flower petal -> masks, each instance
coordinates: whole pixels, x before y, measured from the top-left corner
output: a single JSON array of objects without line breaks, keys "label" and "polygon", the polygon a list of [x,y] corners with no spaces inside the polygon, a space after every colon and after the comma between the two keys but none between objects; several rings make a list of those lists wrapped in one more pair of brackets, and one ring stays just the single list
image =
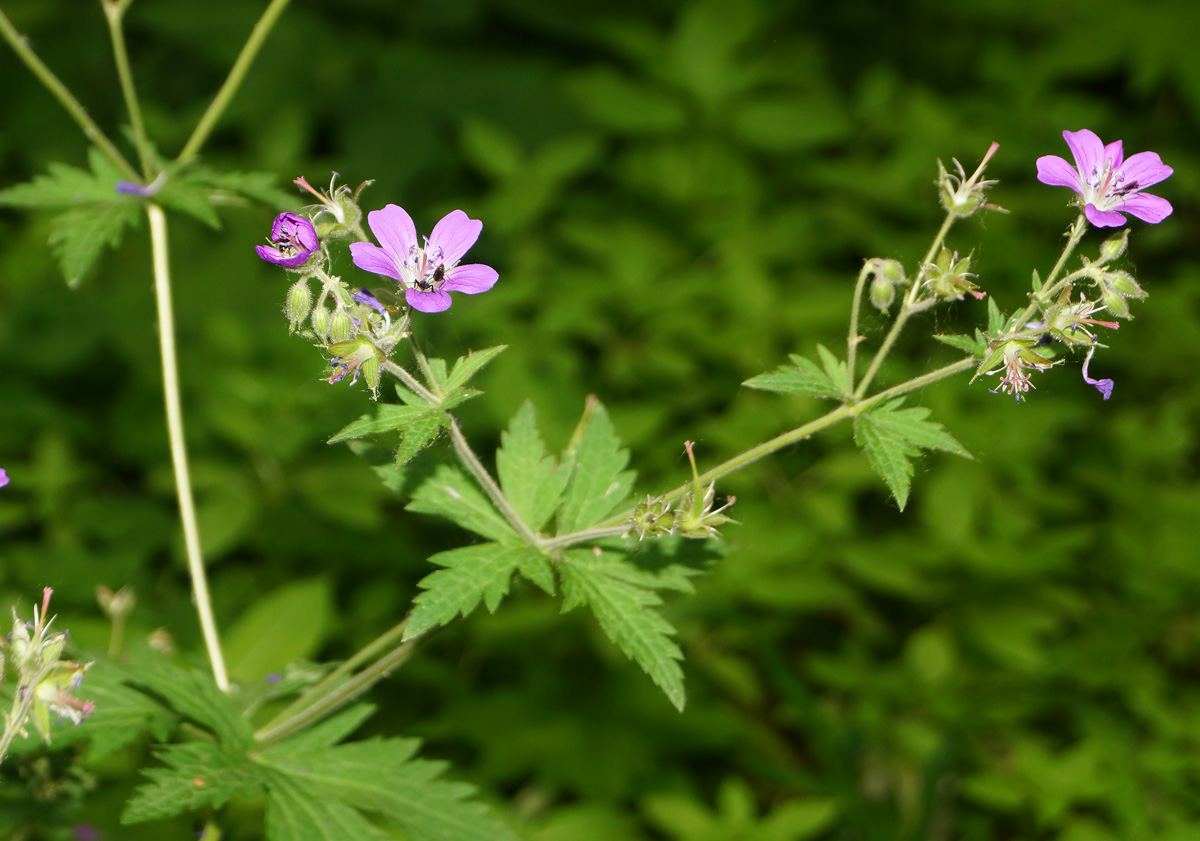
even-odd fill
[{"label": "flower petal", "polygon": [[408,288],[405,294],[407,303],[414,309],[428,313],[441,312],[447,310],[451,305],[452,301],[451,297],[447,292],[439,290],[422,291],[414,288]]},{"label": "flower petal", "polygon": [[1173,174],[1173,168],[1163,164],[1159,155],[1153,152],[1141,152],[1130,157],[1125,163],[1123,168],[1126,184],[1136,183],[1138,189],[1143,189],[1158,183],[1164,180]]},{"label": "flower petal", "polygon": [[1055,155],[1047,155],[1038,158],[1036,163],[1039,181],[1047,185],[1067,187],[1081,193],[1079,172],[1069,163],[1064,159]]},{"label": "flower petal", "polygon": [[494,286],[498,279],[498,272],[491,267],[483,264],[467,264],[450,269],[445,276],[445,282],[441,288],[446,291],[456,291],[468,294],[476,294],[488,291]]},{"label": "flower petal", "polygon": [[1103,143],[1095,133],[1087,129],[1082,129],[1077,132],[1064,131],[1063,136],[1073,155],[1079,173],[1085,180],[1094,172],[1099,172],[1103,167],[1105,149]]},{"label": "flower petal", "polygon": [[285,268],[296,268],[305,264],[309,259],[311,252],[301,252],[292,255],[288,255],[273,247],[261,245],[256,245],[255,250],[259,257],[266,261]]},{"label": "flower petal", "polygon": [[388,251],[373,244],[364,242],[356,242],[350,244],[353,263],[359,268],[372,273],[384,275],[399,281],[403,280],[393,257]]},{"label": "flower petal", "polygon": [[478,220],[471,220],[463,210],[454,210],[441,219],[434,228],[429,238],[428,245],[430,252],[440,247],[444,264],[451,265],[457,263],[477,240],[482,230],[482,222]]},{"label": "flower petal", "polygon": [[4,487],[8,484],[10,480],[7,474],[5,469],[0,468],[0,487]]},{"label": "flower petal", "polygon": [[1090,203],[1085,206],[1085,214],[1089,222],[1098,227],[1118,227],[1123,226],[1126,222],[1125,217],[1119,212],[1115,210],[1101,211],[1094,205]]},{"label": "flower petal", "polygon": [[1103,154],[1104,160],[1110,162],[1110,168],[1114,170],[1119,169],[1124,160],[1123,147],[1123,142],[1119,140],[1105,146]]},{"label": "flower petal", "polygon": [[1137,193],[1125,198],[1120,210],[1128,213],[1143,221],[1154,224],[1160,222],[1173,212],[1173,206],[1165,199],[1151,194]]},{"label": "flower petal", "polygon": [[368,225],[384,250],[392,256],[397,267],[407,262],[410,252],[419,245],[415,226],[409,214],[402,208],[394,204],[388,204],[382,209],[368,213]]}]

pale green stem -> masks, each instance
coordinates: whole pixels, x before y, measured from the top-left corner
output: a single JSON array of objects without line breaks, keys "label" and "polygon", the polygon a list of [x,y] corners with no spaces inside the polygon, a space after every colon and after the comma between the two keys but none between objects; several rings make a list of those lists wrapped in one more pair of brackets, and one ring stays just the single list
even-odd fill
[{"label": "pale green stem", "polygon": [[382,634],[341,664],[327,676],[307,690],[291,704],[260,728],[259,732],[268,732],[287,722],[301,711],[317,703],[325,697],[358,667],[401,640],[408,623],[408,616],[405,619]]},{"label": "pale green stem", "polygon": [[30,47],[26,38],[15,29],[5,14],[0,9],[0,32],[18,56],[67,111],[79,126],[88,140],[97,146],[108,159],[130,180],[139,180],[139,174],[92,119],[85,109],[51,70],[47,67]]},{"label": "pale green stem", "polygon": [[133,80],[122,24],[124,11],[128,6],[128,0],[115,2],[111,0],[101,0],[110,33],[119,80],[128,113],[141,166],[143,179],[147,182],[151,182],[155,175],[152,171],[150,148],[146,134],[140,106]]},{"label": "pale green stem", "polygon": [[269,5],[255,25],[225,81],[203,115],[177,158],[178,163],[187,163],[197,155],[237,91],[272,28],[290,0],[272,0]]},{"label": "pale green stem", "polygon": [[197,611],[215,683],[223,691],[229,691],[229,683],[211,603],[203,560],[190,479],[184,434],[175,343],[166,218],[162,208],[149,202],[146,207],[150,227],[166,410],[168,430],[188,566]]},{"label": "pale green stem", "polygon": [[935,258],[956,218],[955,214],[948,212],[942,225],[919,268],[905,297],[891,329],[873,358],[858,387],[853,393],[855,401],[861,399],[898,338],[910,315],[917,311],[917,300],[927,271],[927,267]]},{"label": "pale green stem", "polygon": [[288,720],[269,729],[261,729],[255,735],[256,742],[263,747],[279,741],[322,719],[352,701],[409,658],[416,644],[418,638],[402,644],[367,668]]},{"label": "pale green stem", "polygon": [[1042,305],[1048,302],[1061,290],[1061,286],[1070,281],[1071,275],[1057,283],[1057,277],[1087,231],[1087,222],[1085,214],[1081,212],[1068,230],[1068,241],[1062,253],[1044,282],[1040,291],[1032,295],[1033,300],[1013,323],[1012,332],[1018,331],[1029,321]]},{"label": "pale green stem", "polygon": [[112,614],[112,624],[110,634],[110,640],[108,648],[108,655],[111,660],[115,660],[119,655],[123,647],[123,642],[125,619],[125,614],[117,613]]},{"label": "pale green stem", "polygon": [[[968,357],[880,392],[853,404],[840,406],[821,417],[760,444],[699,475],[699,484],[704,485],[737,471],[757,460],[815,434],[844,420],[857,416],[880,402],[896,397],[954,375],[969,370],[977,364],[975,357]],[[633,508],[604,520],[588,531],[600,532],[625,523],[633,513]],[[693,489],[695,481],[690,481],[671,490],[660,497],[668,502],[681,498]],[[553,540],[554,549],[577,541],[575,535],[567,534]]]},{"label": "pale green stem", "polygon": [[853,297],[847,343],[848,390],[853,393],[856,374],[856,361],[857,347],[860,340],[858,329],[861,301],[866,280],[872,272],[872,263],[866,262],[858,276]]},{"label": "pale green stem", "polygon": [[429,385],[430,391],[437,396],[439,401],[444,395],[427,359],[414,337],[410,337],[410,345],[415,358]]},{"label": "pale green stem", "polygon": [[450,426],[451,438],[456,452],[461,460],[483,488],[497,509],[530,547],[542,550],[544,540],[536,535],[507,499],[499,486],[473,451],[462,433],[458,419],[452,417]]},{"label": "pale green stem", "polygon": [[385,360],[381,368],[400,379],[408,389],[416,394],[428,403],[435,406],[440,403],[440,397],[431,392],[405,368],[390,360]]},{"label": "pale green stem", "polygon": [[631,532],[626,517],[622,524],[616,526],[591,528],[551,538],[546,539],[543,545],[546,553],[572,545],[601,539],[626,536]]}]

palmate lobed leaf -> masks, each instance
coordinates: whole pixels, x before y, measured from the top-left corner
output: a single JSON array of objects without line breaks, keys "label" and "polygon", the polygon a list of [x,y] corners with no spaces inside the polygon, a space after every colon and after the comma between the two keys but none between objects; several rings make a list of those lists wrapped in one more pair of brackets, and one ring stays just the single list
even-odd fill
[{"label": "palmate lobed leaf", "polygon": [[536,550],[523,545],[486,543],[435,554],[428,560],[442,567],[420,581],[419,586],[424,589],[414,600],[414,607],[405,632],[405,640],[410,639],[433,627],[447,623],[459,615],[468,616],[482,601],[492,613],[510,590],[513,574],[519,572],[550,593],[554,593],[554,577],[547,558]]},{"label": "palmate lobed leaf", "polygon": [[536,413],[531,403],[525,402],[512,420],[507,431],[501,433],[501,446],[496,453],[496,466],[502,489],[515,510],[534,532],[542,528],[560,503],[571,471],[559,468],[556,459],[547,454],[536,425]]},{"label": "palmate lobed leaf", "polygon": [[145,662],[129,674],[128,683],[159,698],[179,714],[212,733],[224,745],[234,749],[248,747],[252,741],[251,727],[228,695],[219,689],[208,674],[197,670],[189,670],[163,662],[151,664]]},{"label": "palmate lobed leaf", "polygon": [[581,530],[594,525],[608,515],[629,495],[636,473],[624,470],[629,460],[629,453],[622,445],[602,404],[593,396],[588,399],[583,417],[562,460],[562,469],[569,470],[569,478],[558,518],[559,532],[566,533]]},{"label": "palmate lobed leaf", "polygon": [[405,510],[444,516],[461,526],[482,536],[497,541],[516,541],[516,534],[480,489],[457,468],[442,464],[413,494],[413,500]]},{"label": "palmate lobed leaf", "polygon": [[146,769],[144,773],[152,781],[139,787],[122,812],[121,822],[127,824],[165,818],[188,811],[220,807],[235,796],[254,797],[265,791],[265,781],[260,770],[243,752],[210,742],[198,741],[183,744],[169,745],[156,753],[163,766]]},{"label": "palmate lobed leaf", "polygon": [[[268,809],[276,812],[274,827],[295,832],[291,826],[314,823],[310,801],[334,802],[364,812],[382,814],[399,825],[413,841],[518,841],[515,835],[482,803],[469,799],[474,792],[470,785],[441,779],[447,763],[414,758],[419,742],[411,739],[373,739],[313,752],[289,753],[285,742],[262,759],[276,773],[286,775],[284,781],[274,780],[268,791]],[[328,836],[291,834],[272,837],[272,841],[315,838],[323,839]],[[335,808],[329,818],[347,825],[351,821],[345,813]],[[350,835],[339,838],[357,838],[362,836]]]},{"label": "palmate lobed leaf", "polygon": [[677,709],[683,710],[685,703],[682,669],[679,662],[684,656],[672,637],[676,630],[654,609],[663,602],[653,589],[630,582],[644,579],[637,569],[615,553],[597,553],[591,550],[570,550],[559,567],[564,597],[563,612],[585,604],[589,606],[601,627],[622,652],[639,664]]},{"label": "palmate lobed leaf", "polygon": [[[844,397],[844,381],[845,363],[841,363],[843,380],[843,386],[839,387],[838,383],[827,371],[811,360],[797,354],[789,355],[792,364],[780,366],[773,371],[758,375],[745,381],[743,385],[752,388],[782,393],[789,393],[823,398],[838,399]],[[817,350],[829,352],[819,345]],[[839,374],[835,359],[834,371]]]},{"label": "palmate lobed leaf", "polygon": [[906,506],[912,477],[914,472],[913,461],[923,449],[942,450],[969,458],[969,453],[940,424],[926,420],[931,411],[921,407],[901,409],[903,399],[899,398],[858,416],[855,420],[854,431],[856,443],[864,449],[872,466],[889,487],[901,510]]}]

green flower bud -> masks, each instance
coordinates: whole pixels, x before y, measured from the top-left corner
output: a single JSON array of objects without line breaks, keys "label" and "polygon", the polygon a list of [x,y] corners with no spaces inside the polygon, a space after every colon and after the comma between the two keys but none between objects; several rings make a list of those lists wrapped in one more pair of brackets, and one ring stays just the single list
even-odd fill
[{"label": "green flower bud", "polygon": [[876,274],[872,282],[870,289],[870,299],[872,304],[881,311],[886,312],[893,301],[895,296],[895,289],[892,283],[885,277],[881,274]]},{"label": "green flower bud", "polygon": [[1127,301],[1122,295],[1111,289],[1105,289],[1102,294],[1101,299],[1105,308],[1114,315],[1121,318],[1130,318],[1131,314]]},{"label": "green flower bud", "polygon": [[325,339],[329,336],[330,318],[330,313],[325,307],[318,307],[312,311],[311,322],[314,331],[318,339]]},{"label": "green flower bud", "polygon": [[351,338],[354,334],[354,327],[352,319],[346,311],[340,309],[333,314],[330,321],[329,332],[330,340],[335,343],[343,342]]},{"label": "green flower bud", "polygon": [[1119,233],[1111,237],[1101,245],[1099,257],[1097,262],[1103,264],[1118,258],[1124,253],[1128,245],[1129,229],[1125,228]]},{"label": "green flower bud", "polygon": [[1139,299],[1149,297],[1145,291],[1129,273],[1122,271],[1107,272],[1104,278],[1106,285],[1110,286],[1114,291],[1125,297]]},{"label": "green flower bud", "polygon": [[312,303],[312,295],[307,280],[300,280],[289,289],[286,302],[286,313],[290,324],[290,328],[294,332],[300,324],[308,316]]}]

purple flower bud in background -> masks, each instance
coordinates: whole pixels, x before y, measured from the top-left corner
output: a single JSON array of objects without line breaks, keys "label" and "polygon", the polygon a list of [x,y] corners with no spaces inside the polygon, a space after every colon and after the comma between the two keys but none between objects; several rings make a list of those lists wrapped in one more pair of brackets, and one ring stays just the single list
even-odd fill
[{"label": "purple flower bud in background", "polygon": [[292,269],[306,265],[313,253],[319,249],[320,242],[313,225],[307,218],[288,212],[277,215],[273,224],[270,240],[274,247],[261,245],[254,247],[257,253],[262,259],[285,268]]},{"label": "purple flower bud in background", "polygon": [[1038,181],[1053,186],[1065,186],[1079,194],[1087,219],[1096,227],[1118,227],[1127,223],[1122,213],[1128,213],[1143,221],[1156,224],[1172,213],[1173,208],[1167,200],[1141,191],[1168,178],[1173,172],[1172,168],[1163,164],[1159,155],[1153,152],[1140,152],[1125,160],[1121,140],[1105,145],[1094,132],[1084,129],[1077,132],[1064,131],[1063,135],[1074,157],[1075,167],[1059,156],[1049,155],[1037,159]]},{"label": "purple flower bud in background", "polygon": [[367,305],[381,314],[386,315],[386,308],[378,298],[365,288],[362,288],[357,291],[351,293],[352,299],[361,304]]},{"label": "purple flower bud in background", "polygon": [[0,487],[4,487],[8,484],[10,480],[7,474],[5,469],[0,468]]},{"label": "purple flower bud in background", "polygon": [[413,308],[426,313],[440,312],[449,308],[452,302],[449,291],[476,294],[490,290],[499,278],[496,269],[480,264],[457,265],[477,239],[482,229],[482,222],[470,219],[463,210],[454,210],[440,220],[422,248],[419,244],[415,226],[409,214],[397,205],[390,204],[368,214],[368,226],[382,246],[361,242],[351,243],[350,248],[354,264],[362,270],[394,278],[405,288],[406,303]]}]

